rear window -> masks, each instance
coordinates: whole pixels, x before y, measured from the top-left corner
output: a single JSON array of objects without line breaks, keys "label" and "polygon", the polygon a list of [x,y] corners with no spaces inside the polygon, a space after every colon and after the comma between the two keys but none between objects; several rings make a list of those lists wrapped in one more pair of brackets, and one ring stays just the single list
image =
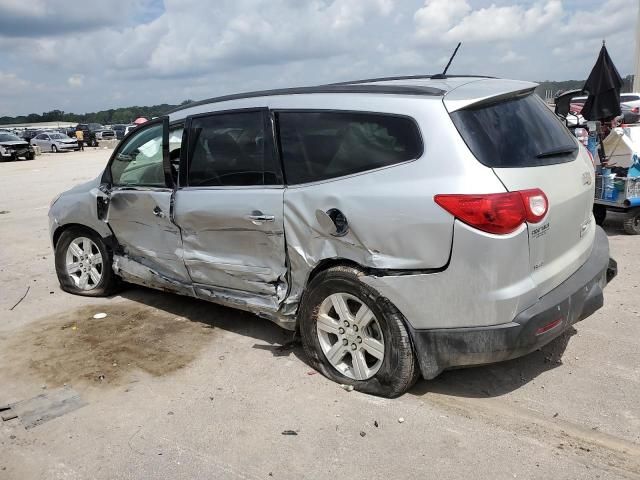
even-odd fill
[{"label": "rear window", "polygon": [[509,168],[541,166],[569,162],[575,159],[578,148],[576,140],[547,106],[541,98],[534,94],[497,103],[453,112],[451,118],[467,145],[478,160],[486,166],[494,168]]},{"label": "rear window", "polygon": [[418,158],[422,153],[422,142],[416,123],[407,117],[371,113],[351,112],[279,112],[278,120],[282,157],[287,183],[292,184],[307,183],[339,177],[400,163]]}]

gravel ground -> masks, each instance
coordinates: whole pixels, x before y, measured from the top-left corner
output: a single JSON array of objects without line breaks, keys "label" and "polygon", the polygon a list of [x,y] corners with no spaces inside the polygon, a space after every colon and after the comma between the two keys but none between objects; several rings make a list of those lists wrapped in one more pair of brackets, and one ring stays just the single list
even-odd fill
[{"label": "gravel ground", "polygon": [[[111,151],[89,149],[80,153],[45,154],[32,161],[0,164],[0,406],[66,387],[78,392],[87,405],[27,430],[19,418],[0,423],[0,479],[227,478],[235,479],[366,478],[488,478],[603,479],[640,478],[640,267],[640,238],[624,235],[618,217],[606,221],[613,256],[618,260],[619,274],[606,291],[606,306],[544,349],[520,359],[496,365],[446,372],[432,382],[421,381],[401,399],[389,400],[346,391],[311,370],[298,346],[288,345],[292,334],[249,314],[182,297],[134,287],[111,298],[93,299],[66,295],[57,287],[47,229],[47,205],[58,192],[99,174]],[[108,313],[103,320],[91,318],[97,312]],[[10,309],[29,289],[24,301]]]}]

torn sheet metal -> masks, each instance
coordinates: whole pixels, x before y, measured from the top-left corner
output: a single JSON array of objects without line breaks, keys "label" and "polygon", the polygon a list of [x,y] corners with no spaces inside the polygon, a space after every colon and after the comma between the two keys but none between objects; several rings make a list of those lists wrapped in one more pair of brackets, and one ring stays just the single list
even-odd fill
[{"label": "torn sheet metal", "polygon": [[134,259],[128,256],[114,255],[113,264],[113,271],[126,281],[136,284],[149,287],[173,292],[194,297],[196,296],[190,282],[181,282],[162,273],[147,264],[148,260],[146,257],[138,258]]}]

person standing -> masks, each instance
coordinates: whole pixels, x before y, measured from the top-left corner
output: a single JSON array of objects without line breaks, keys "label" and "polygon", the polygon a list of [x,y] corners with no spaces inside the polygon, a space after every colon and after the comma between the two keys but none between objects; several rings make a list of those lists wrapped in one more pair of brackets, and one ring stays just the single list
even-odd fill
[{"label": "person standing", "polygon": [[75,133],[76,138],[78,143],[79,150],[84,151],[84,134],[82,129],[78,128]]}]

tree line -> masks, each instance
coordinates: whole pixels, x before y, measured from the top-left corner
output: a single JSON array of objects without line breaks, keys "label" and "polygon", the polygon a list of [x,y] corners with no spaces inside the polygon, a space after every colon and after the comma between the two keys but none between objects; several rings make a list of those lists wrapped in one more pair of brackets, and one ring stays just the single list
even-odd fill
[{"label": "tree line", "polygon": [[164,104],[149,106],[137,106],[125,107],[81,114],[70,113],[56,109],[40,114],[34,113],[14,117],[6,116],[0,117],[0,125],[27,123],[52,122],[85,123],[98,123],[106,125],[117,124],[129,124],[139,117],[144,117],[149,119],[163,115],[175,108],[192,103],[192,100],[185,100],[178,105]]}]

